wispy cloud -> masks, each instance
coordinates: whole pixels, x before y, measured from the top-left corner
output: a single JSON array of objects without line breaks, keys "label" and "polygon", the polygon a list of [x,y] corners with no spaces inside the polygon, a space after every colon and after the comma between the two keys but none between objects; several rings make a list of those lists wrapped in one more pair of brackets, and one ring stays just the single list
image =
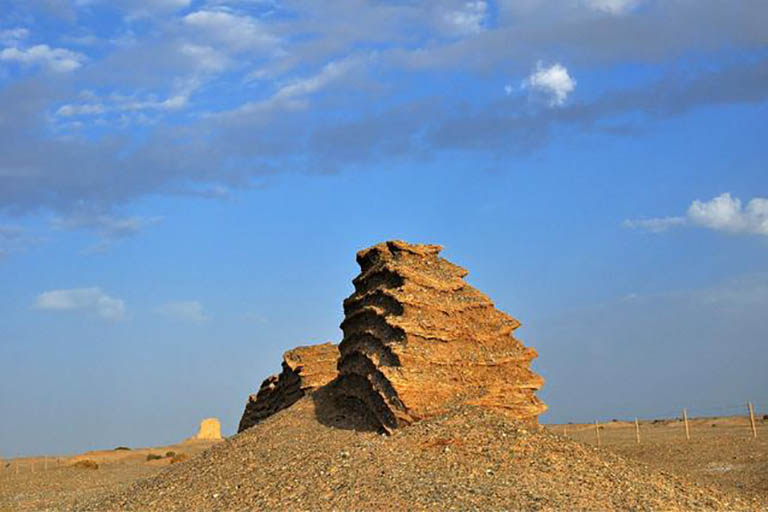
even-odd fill
[{"label": "wispy cloud", "polygon": [[34,305],[35,309],[50,311],[77,311],[94,313],[107,320],[119,320],[124,318],[126,308],[123,300],[111,297],[103,292],[99,287],[55,290],[44,292],[37,297]]},{"label": "wispy cloud", "polygon": [[586,5],[594,9],[614,14],[619,14],[624,13],[634,8],[640,3],[640,0],[585,0]]},{"label": "wispy cloud", "polygon": [[28,65],[41,64],[55,72],[70,72],[80,68],[87,59],[84,54],[61,48],[52,48],[45,44],[41,44],[25,49],[21,49],[17,47],[4,48],[0,53],[0,61],[13,61]]},{"label": "wispy cloud", "polygon": [[625,228],[645,230],[654,233],[663,233],[675,227],[686,225],[686,217],[665,217],[663,218],[633,219],[625,220],[623,224]]},{"label": "wispy cloud", "polygon": [[26,229],[22,227],[14,225],[0,225],[0,260],[13,254],[25,251],[31,247],[40,244],[45,240],[41,237],[31,233]]},{"label": "wispy cloud", "polygon": [[485,28],[488,12],[488,4],[484,1],[467,1],[461,8],[447,11],[443,15],[444,21],[455,31],[459,34],[470,34],[479,32]]},{"label": "wispy cloud", "polygon": [[656,233],[666,232],[671,228],[685,226],[697,226],[717,231],[721,231],[736,234],[752,234],[768,236],[768,199],[758,197],[752,199],[744,206],[739,198],[732,197],[730,193],[725,193],[708,201],[695,200],[689,207],[685,216],[668,217],[628,220],[624,221],[624,226],[628,228],[645,230]]},{"label": "wispy cloud", "polygon": [[166,303],[157,308],[157,312],[169,318],[177,320],[198,323],[202,323],[210,319],[206,313],[202,304],[198,301],[194,300],[189,301],[179,301]]},{"label": "wispy cloud", "polygon": [[116,240],[122,239],[138,235],[146,228],[163,220],[163,217],[141,217],[137,216],[129,217],[118,217],[113,215],[97,213],[78,213],[67,216],[56,217],[51,220],[51,225],[53,229],[66,231],[85,230],[95,231],[101,239],[97,244],[87,249],[87,253],[103,252],[110,248]]},{"label": "wispy cloud", "polygon": [[279,85],[274,94],[265,100],[246,103],[235,109],[218,114],[214,117],[229,117],[243,115],[268,113],[277,110],[293,110],[302,109],[307,106],[307,97],[317,92],[331,84],[361,64],[362,60],[358,57],[351,57],[337,61],[332,61],[324,65],[318,73],[305,77],[288,81]]},{"label": "wispy cloud", "polygon": [[0,44],[11,46],[15,46],[28,37],[30,32],[27,28],[21,27],[17,27],[18,28],[0,30]]},{"label": "wispy cloud", "polygon": [[278,38],[274,35],[257,19],[253,17],[220,10],[199,10],[186,15],[184,19],[184,23],[195,30],[196,36],[204,38],[211,42],[224,46],[233,51],[259,50],[266,51],[273,51],[279,42]]},{"label": "wispy cloud", "polygon": [[159,222],[164,219],[161,217],[117,217],[113,215],[101,214],[84,214],[75,214],[65,217],[55,217],[51,222],[52,228],[68,231],[73,231],[79,229],[89,229],[94,230],[106,238],[123,238],[139,234],[143,229]]}]

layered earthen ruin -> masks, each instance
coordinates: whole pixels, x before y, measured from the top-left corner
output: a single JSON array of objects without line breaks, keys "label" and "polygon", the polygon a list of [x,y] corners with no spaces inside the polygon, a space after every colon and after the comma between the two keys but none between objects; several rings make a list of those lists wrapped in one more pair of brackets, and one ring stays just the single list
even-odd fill
[{"label": "layered earthen ruin", "polygon": [[257,394],[250,395],[238,428],[238,432],[247,429],[279,411],[290,406],[306,394],[328,383],[337,376],[336,367],[339,353],[337,346],[331,343],[317,345],[298,347],[288,351],[283,355],[282,370],[280,374],[273,375],[264,380]]},{"label": "layered earthen ruin", "polygon": [[468,271],[440,257],[441,245],[411,245],[397,240],[375,245],[356,254],[362,273],[352,281],[356,290],[344,303],[345,318],[341,326],[344,336],[340,346],[338,387],[345,396],[361,401],[385,428],[395,428],[441,413],[451,406],[466,403],[497,410],[524,422],[535,424],[546,407],[534,394],[543,385],[543,379],[530,370],[530,362],[538,355],[533,348],[527,348],[513,336],[513,331],[521,325],[517,320],[496,309],[488,297],[463,281]]}]

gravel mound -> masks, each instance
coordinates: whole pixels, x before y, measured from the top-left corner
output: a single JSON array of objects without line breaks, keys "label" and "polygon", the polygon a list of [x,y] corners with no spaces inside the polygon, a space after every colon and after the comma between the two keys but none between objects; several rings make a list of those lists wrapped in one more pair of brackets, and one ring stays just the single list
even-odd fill
[{"label": "gravel mound", "polygon": [[171,467],[154,477],[136,482],[127,491],[98,501],[79,504],[75,510],[425,510],[725,510],[750,509],[750,503],[664,472],[655,471],[607,451],[586,446],[543,430],[530,430],[493,411],[466,405],[394,432],[390,437],[376,432],[363,412],[336,408],[332,392],[324,388],[262,422],[188,461]]}]

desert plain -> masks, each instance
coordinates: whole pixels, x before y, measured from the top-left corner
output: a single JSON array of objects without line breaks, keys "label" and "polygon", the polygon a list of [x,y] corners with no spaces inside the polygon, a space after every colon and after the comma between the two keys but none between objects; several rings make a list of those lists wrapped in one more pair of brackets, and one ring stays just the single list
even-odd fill
[{"label": "desert plain", "polygon": [[[594,424],[549,424],[530,431],[492,412],[465,406],[385,436],[366,426],[364,419],[330,409],[321,397],[307,398],[250,429],[220,441],[197,441],[157,447],[94,451],[76,455],[5,459],[0,474],[0,507],[1,511],[72,510],[317,510],[321,509],[516,510],[608,509],[643,510],[768,510],[768,420],[758,419],[757,438],[753,438],[746,417],[690,418],[690,441],[679,418],[640,422],[641,442],[637,442],[634,422],[614,421],[600,425],[601,446],[597,448]],[[186,459],[174,464],[167,453],[186,454]],[[75,464],[86,459],[98,464],[97,470]],[[150,453],[161,458],[147,460]]]}]

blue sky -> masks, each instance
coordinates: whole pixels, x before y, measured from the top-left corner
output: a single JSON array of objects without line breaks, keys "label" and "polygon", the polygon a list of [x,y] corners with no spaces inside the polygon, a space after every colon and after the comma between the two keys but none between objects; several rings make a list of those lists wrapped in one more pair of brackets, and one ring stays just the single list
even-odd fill
[{"label": "blue sky", "polygon": [[764,313],[768,304],[768,6],[763,0],[490,0],[486,1],[120,0],[0,0],[0,451],[0,456],[159,444],[190,436],[201,418],[218,415],[226,433],[234,432],[248,394],[279,367],[281,353],[293,346],[341,339],[342,302],[352,291],[356,250],[390,238],[445,245],[444,256],[470,270],[469,281],[524,324],[517,335],[541,354],[534,366],[548,381],[540,396],[551,406],[543,422],[577,421],[663,414],[688,406],[694,413],[753,400],[761,414],[768,405]]}]

